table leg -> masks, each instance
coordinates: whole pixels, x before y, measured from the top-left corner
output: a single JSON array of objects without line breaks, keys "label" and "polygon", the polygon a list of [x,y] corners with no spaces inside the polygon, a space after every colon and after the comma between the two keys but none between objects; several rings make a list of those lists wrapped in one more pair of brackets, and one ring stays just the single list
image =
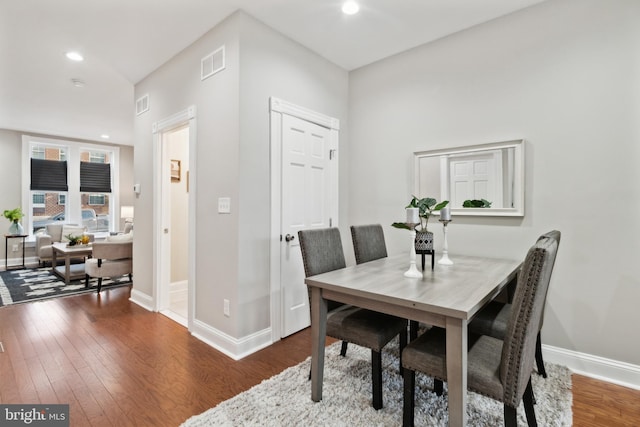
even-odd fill
[{"label": "table leg", "polygon": [[446,347],[447,369],[449,426],[453,427],[466,425],[466,405],[467,383],[467,321],[462,319],[447,318],[446,323]]},{"label": "table leg", "polygon": [[56,248],[52,249],[52,269],[54,272],[55,275],[55,270],[57,263],[57,253],[55,249]]},{"label": "table leg", "polygon": [[67,285],[70,283],[70,256],[65,256],[65,275],[64,280]]},{"label": "table leg", "polygon": [[312,344],[311,367],[311,385],[312,389],[311,397],[314,402],[322,401],[323,374],[325,350],[327,310],[327,301],[322,296],[320,288],[310,287],[311,293],[311,326]]}]

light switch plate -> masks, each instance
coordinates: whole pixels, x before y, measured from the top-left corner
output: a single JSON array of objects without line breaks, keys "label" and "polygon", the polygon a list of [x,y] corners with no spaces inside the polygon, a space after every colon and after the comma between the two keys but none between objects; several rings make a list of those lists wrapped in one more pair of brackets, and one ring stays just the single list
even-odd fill
[{"label": "light switch plate", "polygon": [[228,197],[222,197],[218,199],[218,213],[222,213],[227,214],[231,213],[231,209],[230,203],[231,205],[230,198]]}]

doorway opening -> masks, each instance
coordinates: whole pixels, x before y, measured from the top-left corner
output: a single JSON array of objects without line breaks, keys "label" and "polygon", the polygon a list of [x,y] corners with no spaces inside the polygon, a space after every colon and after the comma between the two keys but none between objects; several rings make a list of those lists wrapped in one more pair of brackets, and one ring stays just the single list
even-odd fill
[{"label": "doorway opening", "polygon": [[166,152],[168,159],[170,173],[169,182],[164,184],[168,186],[168,190],[163,192],[163,197],[167,197],[169,231],[169,244],[168,285],[169,289],[168,304],[162,313],[187,327],[188,311],[188,252],[187,248],[189,209],[188,175],[189,153],[189,128],[186,124],[177,128],[162,133],[163,146],[166,143]]},{"label": "doorway opening", "polygon": [[154,202],[154,302],[156,310],[189,329],[194,317],[195,285],[193,279],[195,275],[195,214],[194,203],[195,193],[194,182],[190,178],[194,172],[193,168],[195,164],[192,154],[195,148],[195,107],[191,108],[154,124],[154,155],[155,159]]}]

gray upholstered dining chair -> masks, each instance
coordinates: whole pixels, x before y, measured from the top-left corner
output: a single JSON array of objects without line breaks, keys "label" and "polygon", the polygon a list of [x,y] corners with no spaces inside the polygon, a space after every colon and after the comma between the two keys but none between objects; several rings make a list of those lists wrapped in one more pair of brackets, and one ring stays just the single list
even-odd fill
[{"label": "gray upholstered dining chair", "polygon": [[367,262],[378,259],[387,257],[387,253],[383,230],[381,224],[373,224],[369,225],[350,226],[356,262],[358,264]]},{"label": "gray upholstered dining chair", "polygon": [[[406,330],[406,320],[385,314],[338,303],[334,301],[328,301],[328,310],[326,328],[326,334],[337,339],[371,349],[372,369],[372,404],[375,409],[379,409],[383,407],[382,384],[382,361],[381,352],[383,347],[399,334],[401,350],[406,344],[407,339]],[[323,273],[346,267],[345,259],[339,231],[337,228],[302,230],[298,233],[306,277]]]},{"label": "gray upholstered dining chair", "polygon": [[[350,227],[356,263],[360,264],[387,257],[387,252],[383,229],[380,224],[371,224],[369,225],[359,225]],[[341,354],[346,356],[346,344],[344,341]],[[402,375],[402,370],[401,361],[399,361],[400,367],[400,372]],[[416,331],[417,329],[417,321],[416,323]]]},{"label": "gray upholstered dining chair", "polygon": [[[525,412],[529,426],[536,426],[531,377],[533,370],[536,337],[544,308],[547,291],[559,242],[551,237],[542,236],[528,252],[519,275],[504,339],[500,340],[491,336],[470,334],[468,341],[467,372],[468,389],[504,403],[505,426],[517,426],[517,411],[520,401],[524,402]],[[446,335],[443,329],[433,328],[405,347],[402,357],[404,369],[404,398],[403,425],[412,426],[414,421],[415,371],[426,373],[438,381],[446,381],[447,376],[446,357]]]},{"label": "gray upholstered dining chair", "polygon": [[[387,257],[387,253],[383,230],[381,224],[370,224],[372,225],[351,226],[352,239],[356,261],[357,265],[363,263],[382,258]],[[410,336],[410,340],[416,339],[418,333],[419,323],[416,321],[409,321]],[[343,344],[343,356],[346,352],[346,345]]]},{"label": "gray upholstered dining chair", "polygon": [[[502,303],[494,301],[490,303],[479,312],[470,323],[468,327],[471,332],[482,335],[488,335],[500,339],[504,339],[512,307],[512,303]],[[540,321],[536,341],[536,351],[535,355],[537,370],[540,375],[546,378],[547,376],[542,355],[540,330],[542,329],[544,318],[544,308]],[[559,247],[561,236],[560,231],[554,230],[541,235],[539,239],[548,238],[555,239]],[[555,256],[551,262],[553,267],[555,260]]]}]

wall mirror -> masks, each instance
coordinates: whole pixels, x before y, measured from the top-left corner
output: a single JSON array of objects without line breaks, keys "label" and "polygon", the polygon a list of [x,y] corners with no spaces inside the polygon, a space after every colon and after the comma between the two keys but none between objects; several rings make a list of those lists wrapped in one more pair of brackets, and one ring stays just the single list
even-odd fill
[{"label": "wall mirror", "polygon": [[448,199],[452,215],[489,216],[524,216],[524,140],[519,140],[452,148],[415,152],[415,195],[420,198],[425,197],[433,197],[440,201]]}]

